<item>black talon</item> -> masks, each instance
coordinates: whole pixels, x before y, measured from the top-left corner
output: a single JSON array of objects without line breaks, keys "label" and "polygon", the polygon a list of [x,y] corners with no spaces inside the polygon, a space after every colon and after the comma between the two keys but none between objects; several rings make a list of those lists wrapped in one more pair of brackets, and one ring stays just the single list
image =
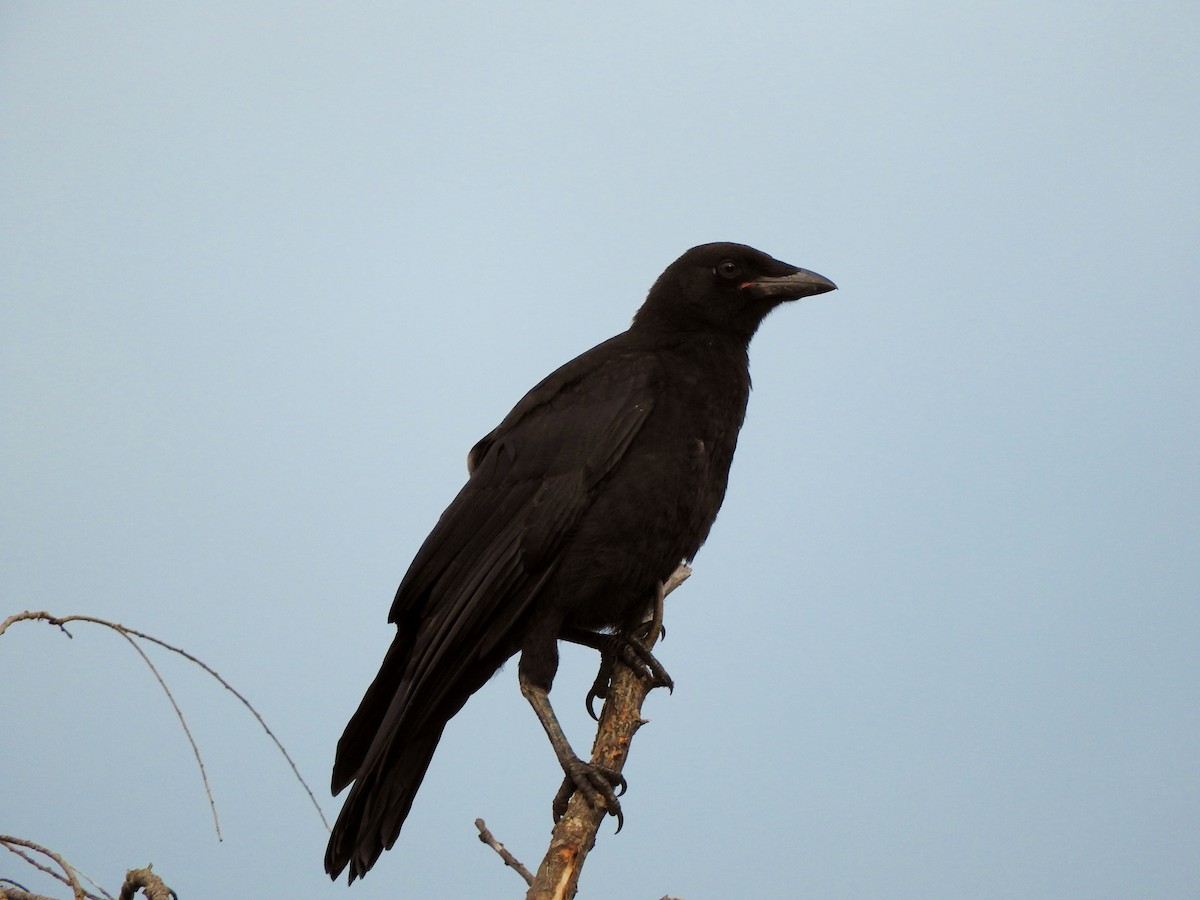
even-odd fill
[{"label": "black talon", "polygon": [[599,716],[594,707],[594,701],[598,699],[603,700],[607,700],[607,685],[603,688],[599,688],[599,680],[589,691],[585,699],[585,704],[588,714],[594,721],[599,722]]},{"label": "black talon", "polygon": [[612,675],[612,657],[602,653],[600,667],[596,677],[585,699],[585,705],[589,714],[594,721],[599,721],[599,716],[594,709],[593,704],[596,699],[607,700],[608,690]]}]

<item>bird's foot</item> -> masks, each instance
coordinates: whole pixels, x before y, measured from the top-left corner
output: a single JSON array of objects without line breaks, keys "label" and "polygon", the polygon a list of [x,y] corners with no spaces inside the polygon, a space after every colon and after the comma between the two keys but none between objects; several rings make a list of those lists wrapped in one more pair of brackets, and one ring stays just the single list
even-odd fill
[{"label": "bird's foot", "polygon": [[594,701],[607,699],[615,662],[618,658],[641,677],[649,681],[650,688],[665,687],[673,694],[673,680],[655,656],[639,641],[620,634],[602,636],[606,639],[605,646],[601,648],[601,664],[595,680],[585,699],[586,707],[592,718],[598,721],[598,716],[594,709]]},{"label": "bird's foot", "polygon": [[556,823],[565,815],[571,797],[577,792],[581,793],[593,809],[605,809],[609,815],[617,816],[617,833],[623,826],[623,814],[618,798],[627,789],[627,782],[619,772],[574,758],[563,765],[566,776],[555,797],[552,806],[553,818]]}]

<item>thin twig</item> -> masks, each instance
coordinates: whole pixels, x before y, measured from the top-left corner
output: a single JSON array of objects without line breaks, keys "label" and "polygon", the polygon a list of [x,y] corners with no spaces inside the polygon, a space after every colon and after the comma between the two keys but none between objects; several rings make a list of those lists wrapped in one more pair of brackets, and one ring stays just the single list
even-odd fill
[{"label": "thin twig", "polygon": [[70,637],[65,625],[70,622],[78,621],[101,625],[116,631],[127,637],[131,635],[153,643],[181,656],[204,670],[237,698],[248,711],[252,714],[286,760],[296,778],[306,792],[327,831],[330,826],[312,790],[302,776],[289,753],[253,705],[235,688],[209,665],[181,648],[146,633],[103,619],[82,615],[73,615],[65,617],[57,617],[45,611],[26,611],[8,617],[0,626],[0,636],[14,622],[26,620],[42,620],[57,626]]},{"label": "thin twig", "polygon": [[185,718],[172,693],[156,667],[143,650],[125,629],[118,627],[117,632],[128,641],[150,669],[162,688],[177,716],[197,762],[213,819],[217,840],[223,840],[217,810],[202,757]]},{"label": "thin twig", "polygon": [[254,717],[285,759],[297,780],[305,790],[327,831],[332,830],[313,792],[300,773],[296,764],[282,743],[267,724],[262,716],[247,698],[243,695],[209,665],[182,649],[150,635],[131,629],[124,629],[138,637],[152,642],[183,657],[201,668],[216,680],[228,691],[235,696]]},{"label": "thin twig", "polygon": [[479,832],[479,840],[488,845],[499,855],[506,865],[514,869],[525,881],[527,885],[532,885],[534,878],[533,874],[502,844],[495,839],[482,818],[477,818],[474,823]]},{"label": "thin twig", "polygon": [[82,881],[86,881],[98,893],[103,896],[104,900],[115,900],[111,894],[101,885],[94,879],[74,865],[70,864],[73,871]]}]

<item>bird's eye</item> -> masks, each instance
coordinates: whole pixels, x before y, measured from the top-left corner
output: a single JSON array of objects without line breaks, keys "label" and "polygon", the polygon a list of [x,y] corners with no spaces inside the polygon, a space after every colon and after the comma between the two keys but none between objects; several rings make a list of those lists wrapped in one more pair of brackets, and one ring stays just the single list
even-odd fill
[{"label": "bird's eye", "polygon": [[716,267],[716,271],[721,277],[732,280],[740,276],[741,272],[740,266],[733,260],[727,259],[720,262]]}]

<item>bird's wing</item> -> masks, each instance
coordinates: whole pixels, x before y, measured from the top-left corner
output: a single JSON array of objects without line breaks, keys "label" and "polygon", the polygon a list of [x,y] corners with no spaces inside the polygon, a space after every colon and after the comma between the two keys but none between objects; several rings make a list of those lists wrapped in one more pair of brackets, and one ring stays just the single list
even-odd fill
[{"label": "bird's wing", "polygon": [[607,342],[561,368],[528,393],[507,418],[471,451],[469,480],[445,512],[417,554],[398,591],[389,618],[401,631],[412,630],[412,645],[401,681],[380,730],[417,728],[446,714],[445,707],[464,689],[460,681],[499,649],[516,646],[513,630],[555,568],[561,544],[592,501],[599,483],[618,465],[653,408],[654,358]]}]

